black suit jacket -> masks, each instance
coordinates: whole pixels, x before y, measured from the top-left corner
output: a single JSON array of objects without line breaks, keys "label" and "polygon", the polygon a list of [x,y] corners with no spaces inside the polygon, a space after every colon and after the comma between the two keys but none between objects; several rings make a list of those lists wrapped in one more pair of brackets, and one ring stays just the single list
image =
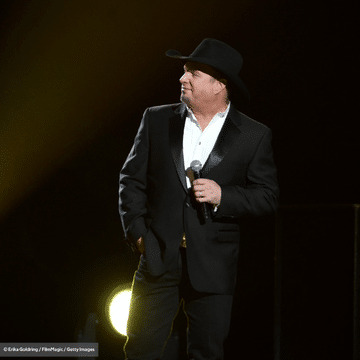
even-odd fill
[{"label": "black suit jacket", "polygon": [[148,270],[153,275],[160,275],[165,271],[171,262],[177,259],[180,244],[183,234],[186,233],[187,247],[188,271],[192,284],[198,291],[227,294],[233,293],[236,280],[236,272],[239,248],[239,219],[246,215],[261,215],[275,211],[278,203],[278,187],[271,143],[271,130],[239,112],[231,105],[227,118],[215,144],[202,170],[202,177],[213,180],[221,186],[222,194],[220,206],[216,212],[211,210],[211,219],[203,222],[199,205],[193,198],[192,192],[187,189],[182,152],[183,132],[187,110],[185,104],[172,104],[147,109],[144,114],[132,148],[120,174],[119,209],[126,238],[134,244],[140,236],[144,237]]}]

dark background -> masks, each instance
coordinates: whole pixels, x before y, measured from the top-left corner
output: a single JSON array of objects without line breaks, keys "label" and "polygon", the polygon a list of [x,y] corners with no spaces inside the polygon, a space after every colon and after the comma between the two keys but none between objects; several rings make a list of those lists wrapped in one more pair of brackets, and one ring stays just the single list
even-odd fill
[{"label": "dark background", "polygon": [[[324,0],[193,1],[173,2],[167,1],[14,0],[0,2],[0,209],[1,341],[26,341],[49,342],[76,341],[79,330],[83,328],[87,314],[96,312],[100,320],[98,332],[102,354],[114,347],[120,356],[123,337],[116,338],[102,319],[106,297],[117,285],[129,282],[137,265],[137,257],[121,242],[123,234],[117,210],[118,175],[131,146],[143,112],[149,106],[178,102],[182,67],[175,61],[164,56],[166,50],[175,49],[186,55],[191,53],[203,38],[210,37],[222,40],[240,51],[245,60],[241,75],[251,94],[251,102],[239,110],[273,129],[273,144],[281,191],[281,204],[333,204],[360,203],[359,180],[359,54],[358,5],[356,1],[329,2]],[[233,324],[228,346],[251,359],[271,359],[273,351],[273,309],[275,220],[273,216],[256,221],[250,220],[244,224],[239,270],[239,285],[235,300]]]}]

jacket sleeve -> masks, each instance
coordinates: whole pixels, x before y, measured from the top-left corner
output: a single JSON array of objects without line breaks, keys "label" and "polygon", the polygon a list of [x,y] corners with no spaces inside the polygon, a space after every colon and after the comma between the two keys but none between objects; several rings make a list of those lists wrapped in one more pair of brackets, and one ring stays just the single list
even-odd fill
[{"label": "jacket sleeve", "polygon": [[226,217],[235,218],[247,215],[252,215],[257,216],[274,212],[278,206],[279,189],[277,179],[276,167],[274,163],[271,143],[272,137],[271,129],[267,128],[258,145],[253,157],[249,163],[246,178],[246,186],[232,185],[221,185],[222,194],[220,206],[215,214],[216,218]]},{"label": "jacket sleeve", "polygon": [[135,138],[133,146],[126,160],[120,173],[119,190],[119,211],[125,235],[127,239],[133,247],[138,239],[146,233],[147,229],[145,221],[145,217],[147,212],[146,206],[147,198],[147,173],[149,148],[148,125],[148,108],[144,113],[142,120]]}]

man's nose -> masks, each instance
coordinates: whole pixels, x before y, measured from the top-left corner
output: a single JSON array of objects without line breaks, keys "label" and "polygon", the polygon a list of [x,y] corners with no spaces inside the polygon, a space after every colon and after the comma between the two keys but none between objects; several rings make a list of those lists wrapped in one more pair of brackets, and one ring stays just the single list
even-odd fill
[{"label": "man's nose", "polygon": [[182,83],[183,84],[184,83],[188,80],[187,77],[187,73],[185,72],[179,80],[181,84]]}]

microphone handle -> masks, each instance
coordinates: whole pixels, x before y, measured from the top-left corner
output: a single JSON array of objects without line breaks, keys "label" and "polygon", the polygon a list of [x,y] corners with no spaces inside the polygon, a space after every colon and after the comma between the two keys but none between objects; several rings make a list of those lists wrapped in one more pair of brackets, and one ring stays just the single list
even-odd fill
[{"label": "microphone handle", "polygon": [[[202,213],[205,219],[208,219],[209,217],[208,210],[206,202],[203,202],[201,205],[202,209]],[[194,175],[195,180],[196,179],[200,179],[201,178],[200,171],[193,171]]]}]

